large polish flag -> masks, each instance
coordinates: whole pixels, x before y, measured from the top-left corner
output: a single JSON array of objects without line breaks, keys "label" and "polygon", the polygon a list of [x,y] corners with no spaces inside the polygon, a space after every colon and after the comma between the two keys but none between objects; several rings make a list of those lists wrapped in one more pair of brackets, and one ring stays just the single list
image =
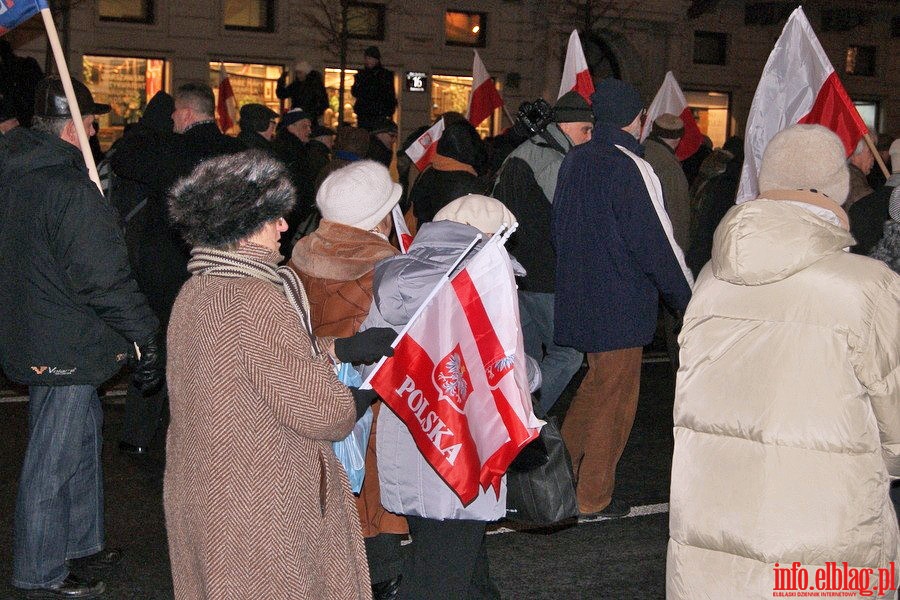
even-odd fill
[{"label": "large polish flag", "polygon": [[641,137],[642,142],[647,138],[657,117],[666,113],[679,116],[684,125],[684,133],[676,149],[676,155],[679,160],[684,160],[694,154],[702,144],[703,134],[699,129],[682,91],[672,72],[668,70],[662,84],[648,110]]},{"label": "large polish flag", "polygon": [[223,64],[220,64],[220,79],[218,88],[217,113],[220,128],[223,132],[227,132],[234,126],[237,113],[235,96],[231,85],[229,76]]},{"label": "large polish flag", "polygon": [[444,131],[445,127],[443,118],[441,118],[410,145],[405,152],[416,166],[419,172],[424,171],[431,163],[436,152],[438,142]]},{"label": "large polish flag", "polygon": [[496,89],[494,82],[488,73],[476,49],[474,53],[472,90],[468,110],[468,119],[471,124],[477,126],[491,115],[494,110],[503,106],[504,102]]},{"label": "large polish flag", "polygon": [[752,103],[745,134],[745,156],[737,198],[737,204],[755,198],[759,194],[757,179],[763,153],[771,138],[780,131],[794,124],[819,124],[831,129],[842,139],[848,157],[868,130],[842,84],[816,36],[802,9],[798,7],[790,16],[766,63]]},{"label": "large polish flag", "polygon": [[499,495],[501,481],[509,465],[523,447],[538,436],[543,423],[533,413],[527,380],[515,282],[509,255],[495,236],[450,280],[445,279],[396,344],[393,356],[384,360],[368,381],[394,413],[404,422],[423,456],[466,506],[490,487]]},{"label": "large polish flag", "polygon": [[577,30],[573,30],[569,39],[562,77],[558,95],[558,99],[568,92],[573,90],[579,93],[590,104],[590,98],[594,90],[593,81],[591,77]]}]

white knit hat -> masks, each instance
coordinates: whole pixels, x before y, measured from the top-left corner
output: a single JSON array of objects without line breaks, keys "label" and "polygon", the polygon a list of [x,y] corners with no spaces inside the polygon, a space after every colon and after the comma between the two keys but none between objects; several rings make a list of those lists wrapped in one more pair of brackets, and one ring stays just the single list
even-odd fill
[{"label": "white knit hat", "polygon": [[451,202],[438,211],[432,220],[436,222],[447,220],[470,225],[487,234],[492,234],[499,230],[504,223],[510,226],[517,221],[515,217],[503,203],[493,198],[476,194],[468,194]]},{"label": "white knit hat", "polygon": [[846,200],[849,192],[849,173],[846,163],[845,147],[835,133],[820,125],[793,125],[774,136],[764,151],[758,178],[758,185],[761,195],[773,190],[817,190],[842,206]]},{"label": "white knit hat", "polygon": [[399,202],[402,192],[402,187],[391,180],[388,170],[380,163],[370,160],[360,160],[338,169],[331,173],[322,183],[316,195],[316,202],[323,219],[369,231],[376,226],[393,208]]}]

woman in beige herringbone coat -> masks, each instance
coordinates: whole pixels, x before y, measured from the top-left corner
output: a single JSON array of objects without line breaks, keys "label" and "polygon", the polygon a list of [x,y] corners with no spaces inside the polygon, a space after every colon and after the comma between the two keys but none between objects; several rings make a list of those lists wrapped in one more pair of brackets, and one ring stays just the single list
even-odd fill
[{"label": "woman in beige herringbone coat", "polygon": [[349,390],[337,380],[329,353],[343,360],[365,360],[354,340],[311,337],[303,287],[288,268],[279,268],[279,239],[287,224],[282,217],[294,203],[294,191],[282,166],[260,152],[252,151],[206,161],[171,190],[170,214],[194,248],[188,268],[192,275],[176,299],[168,332],[168,381],[171,409],[164,491],[164,502],[175,595],[176,599],[356,600],[370,598],[371,592],[359,524],[346,476],[330,444],[346,436],[375,394]]}]

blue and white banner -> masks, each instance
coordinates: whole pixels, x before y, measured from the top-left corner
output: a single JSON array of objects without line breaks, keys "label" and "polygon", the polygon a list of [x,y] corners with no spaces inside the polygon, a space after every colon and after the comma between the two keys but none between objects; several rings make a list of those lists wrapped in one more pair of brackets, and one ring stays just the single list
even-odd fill
[{"label": "blue and white banner", "polygon": [[43,9],[48,8],[47,0],[0,0],[0,35],[3,35],[39,12]]}]

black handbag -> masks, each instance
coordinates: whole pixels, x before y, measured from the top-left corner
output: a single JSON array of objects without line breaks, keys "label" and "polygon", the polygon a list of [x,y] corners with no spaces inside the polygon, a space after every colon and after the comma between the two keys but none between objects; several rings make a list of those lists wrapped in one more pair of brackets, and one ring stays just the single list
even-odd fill
[{"label": "black handbag", "polygon": [[555,418],[547,418],[538,438],[522,450],[507,472],[507,508],[506,515],[508,519],[533,525],[548,525],[578,516],[578,510],[571,461],[557,425]]}]

